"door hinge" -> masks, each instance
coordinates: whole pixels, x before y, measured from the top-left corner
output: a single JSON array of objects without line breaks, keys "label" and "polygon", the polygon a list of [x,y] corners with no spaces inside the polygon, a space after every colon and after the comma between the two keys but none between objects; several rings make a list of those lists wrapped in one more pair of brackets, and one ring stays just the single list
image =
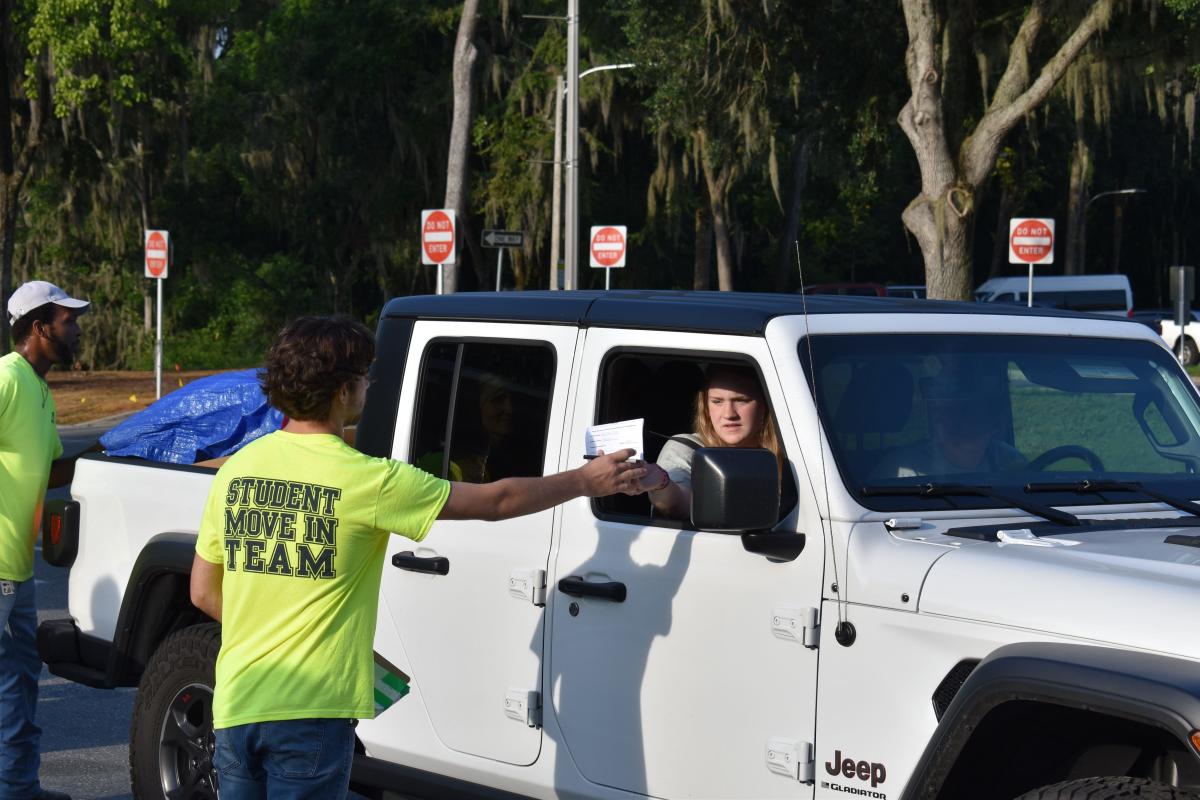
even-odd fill
[{"label": "door hinge", "polygon": [[766,747],[766,763],[770,771],[804,783],[813,783],[815,774],[815,765],[813,759],[813,747],[811,743],[786,738],[769,738]]},{"label": "door hinge", "polygon": [[772,632],[778,638],[797,642],[808,648],[817,648],[819,640],[819,616],[818,609],[811,607],[804,608],[788,607],[779,607],[772,612]]},{"label": "door hinge", "polygon": [[507,717],[522,723],[531,728],[537,728],[541,726],[541,692],[528,690],[510,689],[505,694],[504,710]]},{"label": "door hinge", "polygon": [[546,571],[542,569],[511,571],[508,581],[508,590],[510,595],[518,599],[523,599],[537,606],[544,606],[546,601]]}]

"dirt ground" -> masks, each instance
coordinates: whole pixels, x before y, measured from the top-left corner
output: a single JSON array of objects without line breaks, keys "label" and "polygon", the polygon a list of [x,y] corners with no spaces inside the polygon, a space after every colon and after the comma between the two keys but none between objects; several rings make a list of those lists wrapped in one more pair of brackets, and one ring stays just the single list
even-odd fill
[{"label": "dirt ground", "polygon": [[[58,424],[76,424],[143,409],[155,401],[155,375],[153,371],[62,371],[55,369],[48,374],[47,379],[55,397]],[[215,371],[186,371],[179,373],[164,370],[162,390],[164,395],[198,378],[213,374]]]}]

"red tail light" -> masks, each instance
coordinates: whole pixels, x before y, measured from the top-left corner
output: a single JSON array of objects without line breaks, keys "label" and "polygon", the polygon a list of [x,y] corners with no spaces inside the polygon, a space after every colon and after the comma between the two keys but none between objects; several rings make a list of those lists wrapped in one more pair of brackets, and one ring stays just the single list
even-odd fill
[{"label": "red tail light", "polygon": [[80,506],[78,502],[73,500],[48,500],[41,521],[42,557],[49,565],[60,567],[69,567],[73,564],[78,551],[78,539]]}]

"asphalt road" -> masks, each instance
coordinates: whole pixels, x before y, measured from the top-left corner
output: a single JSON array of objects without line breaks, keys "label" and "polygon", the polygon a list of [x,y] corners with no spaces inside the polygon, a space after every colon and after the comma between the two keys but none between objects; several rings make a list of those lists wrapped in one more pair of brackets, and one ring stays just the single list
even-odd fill
[{"label": "asphalt road", "polygon": [[[42,729],[42,757],[41,780],[45,787],[67,792],[75,798],[115,800],[131,798],[128,768],[128,739],[135,689],[102,690],[89,688],[51,675],[43,668],[39,689],[37,721]],[[67,570],[48,566],[40,557],[40,551],[35,558],[35,578],[38,597],[39,620],[67,617]],[[66,455],[74,454],[86,449],[116,421],[84,426],[62,426],[60,432]],[[69,497],[69,488],[52,491],[51,497]]]}]

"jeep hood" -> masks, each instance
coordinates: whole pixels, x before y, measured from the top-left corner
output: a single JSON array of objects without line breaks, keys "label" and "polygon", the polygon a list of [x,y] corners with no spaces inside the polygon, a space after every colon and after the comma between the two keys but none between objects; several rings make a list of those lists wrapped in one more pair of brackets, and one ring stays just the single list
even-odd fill
[{"label": "jeep hood", "polygon": [[1200,534],[1196,528],[1165,528],[1157,529],[1082,531],[1052,537],[1080,544],[1064,547],[1037,547],[1028,545],[969,541],[939,559],[929,571],[920,594],[919,612],[948,616],[1145,649],[1200,659],[1200,626],[1195,621],[1200,602],[1200,547],[1165,543],[1167,536],[1178,534],[1190,537]]}]

